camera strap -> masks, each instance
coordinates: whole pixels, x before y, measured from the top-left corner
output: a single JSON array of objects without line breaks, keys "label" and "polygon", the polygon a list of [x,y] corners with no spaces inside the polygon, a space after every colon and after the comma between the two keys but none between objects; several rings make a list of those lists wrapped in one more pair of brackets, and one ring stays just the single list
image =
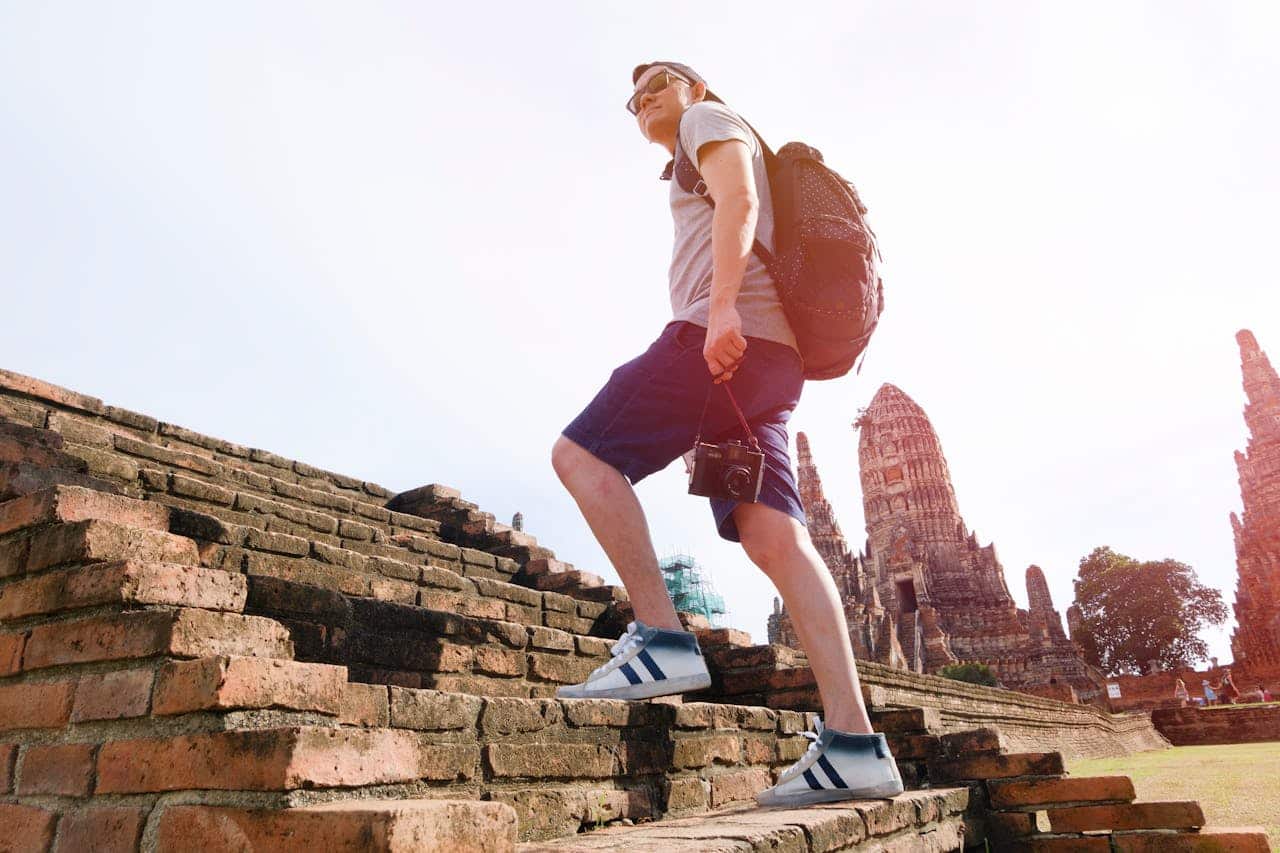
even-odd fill
[{"label": "camera strap", "polygon": [[[762,452],[758,441],[752,432],[743,413],[730,389],[729,383],[721,383],[725,390],[752,449],[757,452]],[[699,421],[695,442],[695,446],[701,442],[703,425],[710,398],[715,386],[714,382],[708,390],[703,409]]]}]

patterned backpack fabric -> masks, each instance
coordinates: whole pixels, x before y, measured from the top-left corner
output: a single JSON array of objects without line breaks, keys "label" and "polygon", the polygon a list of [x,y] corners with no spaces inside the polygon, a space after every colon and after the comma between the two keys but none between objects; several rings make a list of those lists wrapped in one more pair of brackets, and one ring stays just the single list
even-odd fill
[{"label": "patterned backpack fabric", "polygon": [[[804,143],[790,142],[775,154],[756,132],[764,153],[774,212],[774,253],[755,240],[753,250],[773,277],[804,363],[804,378],[811,380],[834,379],[849,372],[865,350],[883,309],[883,287],[878,271],[879,253],[875,236],[865,220],[866,209],[852,184],[824,164],[821,153]],[[699,173],[680,147],[678,132],[673,175],[681,187],[715,205]]]}]

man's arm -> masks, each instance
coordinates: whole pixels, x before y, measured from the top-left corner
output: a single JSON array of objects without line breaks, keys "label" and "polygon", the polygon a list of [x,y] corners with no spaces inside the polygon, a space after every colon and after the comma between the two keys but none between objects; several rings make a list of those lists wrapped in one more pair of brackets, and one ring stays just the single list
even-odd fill
[{"label": "man's arm", "polygon": [[741,319],[736,309],[736,301],[755,237],[759,206],[749,147],[744,141],[733,139],[706,143],[697,151],[699,170],[715,203],[712,226],[713,271],[708,335],[703,354],[717,383],[730,380],[746,350],[746,341],[742,334]]}]

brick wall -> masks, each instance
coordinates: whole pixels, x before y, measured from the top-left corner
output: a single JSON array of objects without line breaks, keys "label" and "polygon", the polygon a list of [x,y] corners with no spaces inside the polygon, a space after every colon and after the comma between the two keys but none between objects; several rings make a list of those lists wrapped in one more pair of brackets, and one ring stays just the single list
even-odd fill
[{"label": "brick wall", "polygon": [[1175,746],[1244,743],[1270,741],[1280,741],[1280,702],[1266,705],[1242,707],[1225,706],[1201,709],[1192,707],[1164,709],[1156,709],[1151,715],[1154,726]]}]

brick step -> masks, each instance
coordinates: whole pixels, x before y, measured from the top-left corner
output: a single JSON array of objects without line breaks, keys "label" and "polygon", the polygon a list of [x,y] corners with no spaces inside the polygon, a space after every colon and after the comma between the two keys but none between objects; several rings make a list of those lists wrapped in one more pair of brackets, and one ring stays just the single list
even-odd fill
[{"label": "brick step", "polygon": [[242,611],[248,594],[245,577],[217,570],[168,563],[124,562],[98,563],[81,568],[50,571],[0,586],[0,620],[13,620],[105,605],[171,605],[232,612]]},{"label": "brick step", "polygon": [[1047,806],[1061,806],[1131,802],[1137,797],[1132,782],[1128,776],[1038,778],[1022,780],[993,780],[987,783],[990,807],[997,810],[1028,809],[1042,809]]},{"label": "brick step", "polygon": [[515,849],[517,826],[514,811],[502,803],[451,800],[350,800],[279,810],[183,805],[168,807],[160,817],[157,850],[269,850],[273,853],[311,853],[318,850],[352,853],[502,853]]},{"label": "brick step", "polygon": [[159,656],[190,658],[222,654],[246,655],[269,658],[292,659],[293,645],[285,628],[273,620],[239,614],[186,608],[155,608],[106,614],[34,626],[26,632],[0,634],[0,649],[8,649],[9,671],[0,674],[36,671],[65,665],[138,659]]},{"label": "brick step", "polygon": [[1106,830],[1189,829],[1203,827],[1205,820],[1201,807],[1195,801],[1173,801],[1169,802],[1135,802],[1115,804],[1077,806],[1057,808],[1051,807],[1046,810],[1051,831],[1056,833],[1101,831]]},{"label": "brick step", "polygon": [[520,853],[546,853],[569,850],[626,850],[635,853],[665,853],[669,851],[752,850],[828,851],[843,850],[906,850],[935,853],[960,849],[966,841],[963,814],[968,803],[968,790],[963,788],[910,792],[889,800],[853,801],[806,808],[781,809],[733,808],[702,815],[606,829],[548,842],[527,842],[516,847]]},{"label": "brick step", "polygon": [[51,568],[103,562],[128,560],[199,565],[199,555],[194,542],[187,538],[156,530],[129,526],[101,520],[85,520],[19,530],[0,539],[0,578],[36,573]]},{"label": "brick step", "polygon": [[1013,853],[1132,853],[1267,853],[1271,850],[1265,830],[1259,827],[1234,828],[1212,827],[1196,832],[1178,831],[1144,832],[1086,835],[1044,835],[1001,841],[996,849]]}]

